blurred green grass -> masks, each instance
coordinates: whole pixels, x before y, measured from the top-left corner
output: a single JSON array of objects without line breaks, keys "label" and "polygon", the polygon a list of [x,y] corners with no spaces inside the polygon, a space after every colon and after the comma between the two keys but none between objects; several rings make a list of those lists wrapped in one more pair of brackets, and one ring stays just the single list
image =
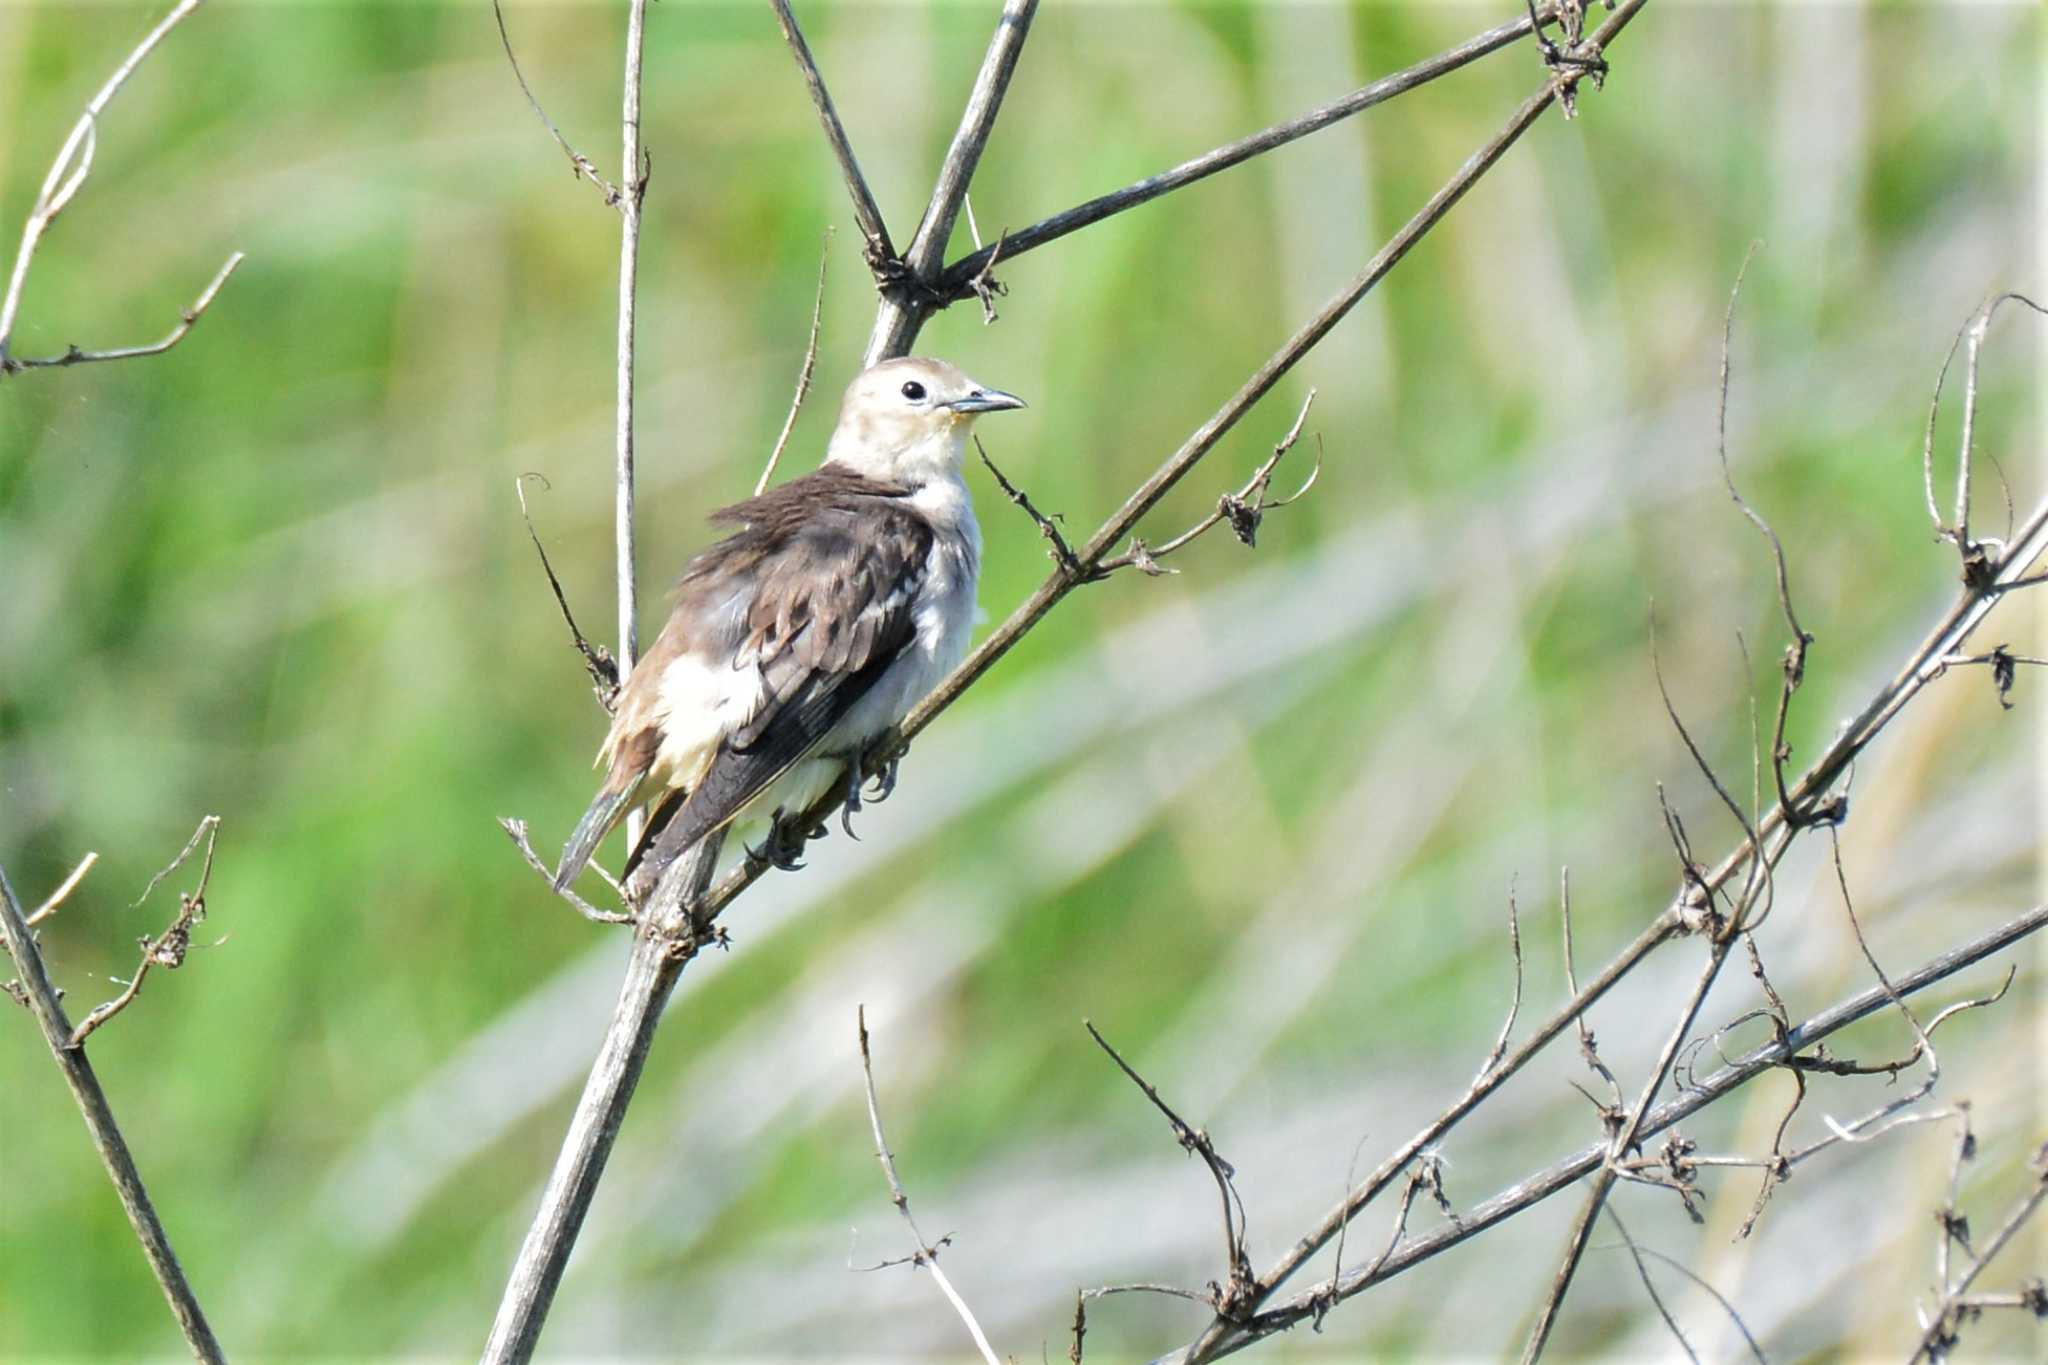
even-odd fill
[{"label": "blurred green grass", "polygon": [[[1923,521],[1917,455],[1928,389],[1954,329],[1992,287],[2042,288],[2041,16],[2034,7],[1654,7],[1634,24],[1578,121],[1546,120],[1147,525],[1154,540],[1199,516],[1258,460],[1311,386],[1327,465],[1314,495],[1268,519],[1255,554],[1213,537],[1163,579],[1118,581],[1072,598],[917,748],[896,798],[734,912],[734,955],[692,969],[547,1339],[558,1355],[958,1355],[957,1329],[921,1278],[846,1275],[848,1223],[869,1262],[898,1249],[857,1101],[853,1007],[871,1005],[891,1131],[926,1224],[960,1232],[949,1265],[1008,1351],[1060,1340],[1075,1283],[1214,1276],[1212,1192],[1077,1027],[1091,1016],[1243,1169],[1260,1264],[1334,1198],[1361,1131],[1370,1160],[1461,1086],[1499,1025],[1509,878],[1529,915],[1532,1002],[1555,999],[1555,869],[1574,866],[1582,968],[1661,903],[1673,879],[1651,785],[1662,779],[1706,848],[1731,840],[1660,712],[1646,657],[1651,601],[1675,698],[1725,772],[1746,769],[1748,680],[1769,691],[1781,634],[1761,544],[1715,483],[1713,387],[1725,293],[1752,238],[1765,238],[1738,310],[1730,449],[1744,488],[1786,536],[1805,623],[1821,636],[1793,740],[1810,754],[1934,616],[1954,577]],[[172,36],[104,118],[94,178],[39,253],[16,345],[26,354],[157,337],[231,249],[250,259],[183,347],[154,361],[25,375],[0,391],[0,862],[31,901],[93,848],[102,862],[44,939],[74,1005],[97,998],[165,908],[128,903],[209,810],[225,819],[204,950],[93,1047],[194,1281],[237,1357],[463,1356],[475,1349],[605,1011],[619,947],[548,900],[492,822],[521,814],[547,848],[581,809],[600,723],[518,521],[512,478],[539,470],[533,513],[587,630],[608,636],[614,221],[527,111],[479,6],[220,3]],[[990,453],[1073,531],[1089,529],[1488,135],[1538,76],[1518,51],[1012,263],[997,326],[955,308],[921,342],[1033,400]],[[813,462],[873,312],[842,190],[764,6],[656,5],[650,24],[641,382],[643,620],[720,505],[750,489],[799,365],[823,232],[833,235],[820,380],[785,467]],[[1020,225],[1307,107],[1509,16],[1515,6],[1159,5],[1047,6],[975,186],[981,230]],[[1880,951],[1902,966],[2039,895],[2038,720],[1957,675],[1865,766],[1847,846]],[[32,1029],[0,1030],[0,1355],[36,1360],[174,1353],[167,1318]],[[1778,1329],[1784,1357],[1897,1349],[1929,1247],[1915,1193],[1821,1268],[1813,1234],[1868,1182],[1923,1194],[1942,1173],[1941,1139],[1923,1134],[1812,1168],[1741,1248],[1635,1205],[1631,1224]],[[908,235],[987,36],[988,6],[807,6],[802,14],[892,228]],[[1562,1237],[1560,1207],[1429,1266],[1273,1357],[1503,1351]],[[126,4],[0,9],[0,228],[9,242],[76,110],[155,14]],[[612,167],[620,16],[613,7],[514,5],[507,14],[529,78],[581,151]],[[2034,969],[2005,1013],[1957,1026],[1949,1084],[1978,1098],[1989,1201],[2043,1116],[2036,1075],[2041,990]],[[1592,1135],[1565,1056],[1532,1070],[1453,1150],[1453,1194],[1467,1202]],[[2015,317],[1994,334],[1979,431],[2024,500],[2040,491],[2040,329]],[[1809,1011],[1864,983],[1825,880],[1800,864],[1764,948]],[[1619,1356],[1666,1349],[1628,1276],[1603,1273],[1577,1290],[1559,1349]],[[982,603],[997,618],[1044,576],[1042,543],[975,472],[989,543]],[[1091,1313],[1091,1360],[1163,1351],[1194,1328],[1185,1306],[1123,1298]],[[1623,1065],[1651,1050],[1655,979],[1595,1022]],[[1734,1102],[1705,1133],[1757,1146],[1783,1099]],[[1853,1273],[1881,1313],[1829,1292]]]}]

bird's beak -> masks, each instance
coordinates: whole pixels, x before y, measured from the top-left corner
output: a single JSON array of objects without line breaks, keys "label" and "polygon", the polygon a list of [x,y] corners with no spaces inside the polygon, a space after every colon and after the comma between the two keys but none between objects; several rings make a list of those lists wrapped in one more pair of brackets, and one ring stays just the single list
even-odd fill
[{"label": "bird's beak", "polygon": [[1024,400],[1004,391],[989,389],[977,388],[965,396],[944,405],[955,413],[972,414],[996,410],[1019,409],[1027,406]]}]

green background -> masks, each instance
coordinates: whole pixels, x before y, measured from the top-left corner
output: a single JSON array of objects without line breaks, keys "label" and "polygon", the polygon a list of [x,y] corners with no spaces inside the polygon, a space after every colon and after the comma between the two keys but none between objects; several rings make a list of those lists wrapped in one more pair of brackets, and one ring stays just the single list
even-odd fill
[{"label": "green background", "polygon": [[[2037,7],[1657,5],[1616,44],[1608,87],[1544,122],[1143,527],[1154,542],[1189,524],[1258,462],[1312,386],[1318,487],[1266,521],[1255,552],[1212,535],[1156,580],[1127,575],[1076,594],[916,744],[896,797],[730,912],[734,947],[687,972],[544,1341],[554,1356],[965,1358],[967,1341],[925,1275],[848,1272],[909,1249],[870,1151],[853,1035],[867,1004],[884,1108],[914,1207],[1001,1351],[1062,1356],[1076,1286],[1219,1276],[1213,1189],[1079,1026],[1090,1017],[1238,1167],[1258,1267],[1278,1256],[1365,1169],[1462,1090],[1499,1027],[1510,981],[1504,906],[1520,901],[1531,1019],[1561,999],[1556,879],[1571,866],[1580,968],[1603,962],[1676,888],[1658,782],[1706,856],[1737,838],[1664,717],[1649,669],[1651,615],[1675,701],[1733,788],[1748,791],[1751,687],[1769,702],[1783,636],[1763,545],[1717,483],[1714,406],[1722,309],[1744,251],[1762,239],[1738,311],[1728,444],[1743,487],[1783,534],[1814,655],[1791,735],[1807,757],[1895,668],[1956,590],[1954,553],[1932,541],[1918,466],[1929,392],[1954,331],[1988,292],[2043,279],[2043,21]],[[221,3],[174,32],[102,119],[94,177],[40,248],[14,344],[22,355],[154,339],[233,249],[249,258],[186,343],[165,357],[0,380],[0,865],[32,905],[90,849],[101,861],[42,938],[74,1013],[113,991],[190,871],[137,910],[134,897],[209,811],[223,818],[203,943],[91,1046],[174,1240],[230,1354],[242,1358],[473,1357],[608,1010],[625,943],[553,902],[494,824],[517,814],[551,850],[585,805],[602,724],[518,517],[516,475],[585,627],[608,639],[616,221],[524,105],[485,5]],[[1536,88],[1541,65],[1525,45],[1248,165],[1014,261],[994,326],[969,304],[937,318],[919,345],[1032,402],[983,425],[992,455],[1078,538],[1095,525]],[[751,489],[801,363],[823,235],[830,264],[818,380],[785,468],[814,464],[874,314],[843,189],[766,5],[662,2],[649,11],[640,363],[642,629],[718,507]],[[972,196],[982,233],[1019,226],[1338,95],[1518,13],[1519,6],[1046,4]],[[1616,1196],[1636,1236],[1714,1281],[1778,1360],[1904,1354],[1928,1280],[1948,1130],[1922,1126],[1803,1165],[1745,1241],[1754,1171],[1713,1178],[1705,1227],[1655,1190]],[[1843,856],[1876,952],[1901,971],[2039,898],[2041,727],[2032,674],[2004,713],[1980,668],[1935,685],[1858,767]],[[0,1355],[32,1360],[177,1355],[179,1342],[30,1018],[0,1012]],[[800,10],[893,233],[908,240],[988,37],[993,5],[810,5]],[[1270,1359],[1497,1356],[1516,1350],[1579,1201],[1567,1196],[1262,1349]],[[77,111],[157,13],[117,4],[0,7],[0,242],[8,247]],[[1973,1099],[1982,1148],[1963,1193],[1979,1229],[2018,1191],[2043,1127],[2039,954],[2022,949],[2014,995],[1945,1029],[1943,1096]],[[1447,1144],[1449,1194],[1463,1207],[1599,1135],[1569,1044],[1535,1063]],[[616,178],[620,5],[526,5],[507,11],[529,80],[574,144]],[[1789,863],[1760,946],[1796,1017],[1868,985],[1817,835]],[[2026,509],[2042,493],[2041,319],[2012,314],[1986,349],[1978,438]],[[1566,1308],[1558,1358],[1675,1350],[1606,1228]],[[1676,946],[1594,1012],[1605,1058],[1637,1087],[1701,950]],[[1129,1295],[1092,1306],[1089,1360],[1135,1359],[1180,1345],[1205,1318],[1193,1304]],[[974,469],[988,546],[980,600],[997,620],[1047,573],[1042,541]],[[1706,1151],[1764,1151],[1791,1089],[1773,1076],[1688,1127]],[[1672,1311],[1711,1359],[1744,1352],[1712,1300],[1653,1264]],[[1893,1095],[1880,1080],[1819,1082],[1792,1130],[1803,1141]],[[1987,1319],[1968,1338],[1985,1356],[2038,1349],[2037,1327]],[[1911,1036],[1894,1016],[1845,1037],[1844,1055],[1902,1055]],[[2032,646],[2039,608],[2014,599],[1980,639]],[[1702,1015],[1717,1025],[1757,1003],[1738,967]],[[1360,1221],[1347,1266],[1385,1245],[1391,1206]],[[1978,526],[2005,524],[1998,477],[1982,469]],[[1987,963],[1928,997],[1959,1000],[2002,975]],[[2038,1233],[1993,1285],[2043,1269]]]}]

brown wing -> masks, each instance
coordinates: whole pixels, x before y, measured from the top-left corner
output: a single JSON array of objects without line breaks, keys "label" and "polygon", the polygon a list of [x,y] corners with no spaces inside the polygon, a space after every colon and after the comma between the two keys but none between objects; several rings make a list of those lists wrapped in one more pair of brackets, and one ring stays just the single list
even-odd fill
[{"label": "brown wing", "polygon": [[732,668],[757,670],[763,696],[758,710],[724,742],[705,776],[680,804],[661,812],[627,865],[629,874],[645,855],[656,868],[727,822],[812,750],[873,686],[915,637],[914,604],[923,585],[934,537],[929,524],[905,503],[904,490],[827,468],[718,515],[723,520],[743,520],[746,528],[693,562],[680,588],[677,618],[701,622],[702,653],[731,659]]}]

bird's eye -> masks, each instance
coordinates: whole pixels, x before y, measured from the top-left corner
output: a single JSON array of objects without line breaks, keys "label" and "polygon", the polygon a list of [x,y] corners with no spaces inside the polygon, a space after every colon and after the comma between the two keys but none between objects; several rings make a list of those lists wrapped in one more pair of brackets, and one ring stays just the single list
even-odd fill
[{"label": "bird's eye", "polygon": [[922,384],[916,381],[905,382],[901,389],[902,396],[912,402],[919,402],[924,400],[926,396],[926,389]]}]

